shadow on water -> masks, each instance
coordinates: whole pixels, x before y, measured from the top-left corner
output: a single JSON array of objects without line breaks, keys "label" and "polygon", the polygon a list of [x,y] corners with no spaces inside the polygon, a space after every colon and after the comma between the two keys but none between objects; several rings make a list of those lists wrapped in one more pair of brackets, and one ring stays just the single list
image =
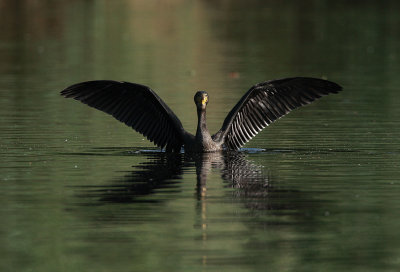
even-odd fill
[{"label": "shadow on water", "polygon": [[241,152],[218,152],[198,154],[170,154],[153,150],[132,152],[125,149],[104,148],[83,153],[79,155],[99,155],[110,156],[110,152],[118,151],[118,155],[131,156],[140,156],[146,158],[145,161],[133,166],[133,170],[119,171],[122,175],[109,181],[104,185],[87,185],[77,186],[79,198],[84,201],[79,205],[101,205],[123,203],[156,203],[163,202],[165,198],[150,197],[161,193],[166,194],[178,193],[181,191],[183,176],[195,168],[196,176],[195,194],[198,201],[203,201],[207,193],[207,182],[213,172],[219,173],[227,189],[235,201],[240,202],[250,211],[267,211],[272,214],[284,215],[288,214],[308,217],[318,209],[322,209],[321,204],[322,200],[314,198],[315,192],[306,192],[296,187],[285,186],[284,182],[280,181],[278,177],[273,175],[274,170],[265,165],[257,165],[248,159],[249,153],[277,153],[299,152],[291,150],[245,150]]}]

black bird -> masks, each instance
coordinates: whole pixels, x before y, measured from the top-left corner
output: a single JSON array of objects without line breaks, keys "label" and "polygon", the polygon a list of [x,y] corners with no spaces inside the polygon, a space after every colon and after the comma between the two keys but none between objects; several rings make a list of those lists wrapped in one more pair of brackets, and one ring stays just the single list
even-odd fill
[{"label": "black bird", "polygon": [[73,85],[61,91],[61,95],[67,98],[73,98],[109,114],[145,136],[156,145],[169,151],[180,152],[183,145],[185,151],[198,152],[208,152],[222,150],[237,150],[252,138],[266,126],[298,107],[308,104],[321,97],[333,93],[338,93],[342,88],[337,84],[326,80],[303,77],[296,77],[269,81],[257,84],[250,88],[229,113],[225,119],[221,129],[213,135],[209,133],[206,123],[206,108],[209,98],[206,91],[198,91],[193,98],[197,108],[198,120],[196,135],[185,131],[179,119],[154,91],[146,86],[134,83],[105,80],[88,81]]}]

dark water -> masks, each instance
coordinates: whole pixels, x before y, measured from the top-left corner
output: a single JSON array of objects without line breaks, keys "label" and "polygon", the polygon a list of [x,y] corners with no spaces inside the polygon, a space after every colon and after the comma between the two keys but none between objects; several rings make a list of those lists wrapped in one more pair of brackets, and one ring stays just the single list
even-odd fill
[{"label": "dark water", "polygon": [[[393,1],[197,1],[0,1],[0,205],[0,271],[339,271],[398,271],[400,267],[400,179],[400,93],[400,30],[399,3]],[[151,86],[170,105],[188,131],[194,132],[196,120],[193,95],[196,90],[207,90],[210,95],[208,124],[212,133],[219,129],[226,114],[248,88],[255,83],[288,76],[308,76],[328,78],[342,85],[345,91],[295,111],[263,131],[240,152],[225,154],[207,154],[202,156],[170,155],[160,152],[140,135],[106,115],[74,101],[61,98],[58,91],[75,82],[96,79],[126,80]]]}]

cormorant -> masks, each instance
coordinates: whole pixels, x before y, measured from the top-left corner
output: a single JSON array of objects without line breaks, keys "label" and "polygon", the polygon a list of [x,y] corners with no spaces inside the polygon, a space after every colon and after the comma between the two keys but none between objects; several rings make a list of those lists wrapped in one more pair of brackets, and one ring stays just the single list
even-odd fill
[{"label": "cormorant", "polygon": [[146,86],[134,83],[105,80],[88,81],[73,85],[61,91],[61,95],[67,98],[73,98],[109,114],[145,136],[156,145],[161,148],[165,148],[167,152],[180,152],[183,145],[185,151],[198,152],[209,152],[223,150],[237,150],[264,128],[276,120],[298,107],[308,104],[321,97],[333,93],[337,93],[343,88],[336,83],[321,79],[304,77],[295,77],[268,81],[257,84],[250,88],[229,113],[225,119],[221,129],[213,135],[209,133],[206,123],[206,109],[209,99],[207,92],[201,90],[195,94],[194,99],[197,109],[198,120],[196,135],[192,135],[184,129],[179,119],[173,112],[153,90]]}]

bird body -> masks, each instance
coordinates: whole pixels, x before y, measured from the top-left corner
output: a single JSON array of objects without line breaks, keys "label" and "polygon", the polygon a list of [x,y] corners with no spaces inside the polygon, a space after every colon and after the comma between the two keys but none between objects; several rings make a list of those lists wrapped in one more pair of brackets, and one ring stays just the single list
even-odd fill
[{"label": "bird body", "polygon": [[178,118],[156,93],[148,87],[134,83],[105,80],[88,81],[76,84],[66,88],[60,94],[67,98],[73,98],[109,114],[145,136],[155,144],[169,152],[180,152],[182,145],[187,152],[212,152],[224,149],[231,150],[237,150],[268,125],[296,108],[308,104],[321,97],[333,93],[338,93],[342,88],[337,84],[326,80],[303,77],[296,77],[269,81],[257,84],[250,88],[229,113],[225,119],[221,129],[212,136],[208,130],[206,120],[206,109],[209,99],[207,92],[201,90],[195,94],[194,101],[196,105],[198,118],[196,134],[194,135],[186,131]]}]

